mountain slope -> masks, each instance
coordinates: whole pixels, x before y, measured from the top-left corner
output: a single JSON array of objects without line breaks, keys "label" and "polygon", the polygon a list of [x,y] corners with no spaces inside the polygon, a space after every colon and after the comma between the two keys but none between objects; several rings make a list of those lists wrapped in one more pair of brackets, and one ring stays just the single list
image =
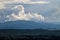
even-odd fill
[{"label": "mountain slope", "polygon": [[56,24],[42,22],[38,23],[33,21],[27,21],[23,20],[20,20],[16,21],[11,21],[3,23],[0,23],[0,29],[41,29],[39,28],[46,29],[52,29],[50,30],[55,29],[60,29],[60,26],[59,28],[60,25],[55,25]]}]

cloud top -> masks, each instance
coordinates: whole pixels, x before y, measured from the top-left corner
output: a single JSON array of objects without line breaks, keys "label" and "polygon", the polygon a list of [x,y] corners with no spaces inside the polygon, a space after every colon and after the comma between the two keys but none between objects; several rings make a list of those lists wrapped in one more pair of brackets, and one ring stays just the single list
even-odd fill
[{"label": "cloud top", "polygon": [[21,5],[17,6],[16,6],[11,10],[19,9],[20,11],[16,14],[14,11],[11,15],[7,15],[6,18],[9,19],[5,21],[11,21],[14,20],[12,21],[21,20],[25,20],[38,21],[44,21],[44,17],[40,14],[36,13],[31,14],[30,11],[27,15],[24,11],[24,7]]}]

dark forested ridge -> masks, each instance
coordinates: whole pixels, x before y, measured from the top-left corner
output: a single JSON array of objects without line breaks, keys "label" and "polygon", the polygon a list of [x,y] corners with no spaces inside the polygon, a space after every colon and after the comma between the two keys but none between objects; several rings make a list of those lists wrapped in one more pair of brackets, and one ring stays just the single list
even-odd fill
[{"label": "dark forested ridge", "polygon": [[[0,40],[60,40],[60,31],[59,28],[60,30],[60,25],[57,25],[50,23],[41,22],[37,23],[39,22],[29,21],[20,20],[16,21],[12,21],[1,23],[0,24]],[[52,31],[52,29],[53,29],[53,30]]]},{"label": "dark forested ridge", "polygon": [[46,30],[40,29],[35,29],[31,30],[27,29],[21,30],[23,29],[1,29],[0,32],[0,40],[60,40],[60,30],[52,30],[54,31],[50,30]]}]

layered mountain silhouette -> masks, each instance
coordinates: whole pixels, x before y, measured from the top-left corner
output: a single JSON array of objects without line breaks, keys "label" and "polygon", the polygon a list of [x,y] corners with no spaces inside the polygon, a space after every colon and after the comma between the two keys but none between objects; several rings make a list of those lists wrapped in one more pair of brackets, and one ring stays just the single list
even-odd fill
[{"label": "layered mountain silhouette", "polygon": [[19,20],[17,21],[12,21],[1,23],[0,24],[0,29],[42,29],[40,28],[45,29],[50,29],[48,30],[58,29],[59,30],[60,29],[60,25],[50,23],[42,22],[38,22],[40,23],[32,21]]}]

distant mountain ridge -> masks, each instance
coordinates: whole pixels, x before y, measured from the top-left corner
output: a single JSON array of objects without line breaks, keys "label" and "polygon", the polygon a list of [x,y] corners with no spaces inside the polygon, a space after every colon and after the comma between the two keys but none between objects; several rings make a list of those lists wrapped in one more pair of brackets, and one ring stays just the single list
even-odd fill
[{"label": "distant mountain ridge", "polygon": [[60,29],[60,25],[56,25],[51,23],[41,22],[37,23],[39,22],[30,21],[20,20],[16,21],[11,21],[3,23],[0,23],[0,29],[42,29],[40,28],[45,29],[53,30],[58,29],[59,30]]}]

